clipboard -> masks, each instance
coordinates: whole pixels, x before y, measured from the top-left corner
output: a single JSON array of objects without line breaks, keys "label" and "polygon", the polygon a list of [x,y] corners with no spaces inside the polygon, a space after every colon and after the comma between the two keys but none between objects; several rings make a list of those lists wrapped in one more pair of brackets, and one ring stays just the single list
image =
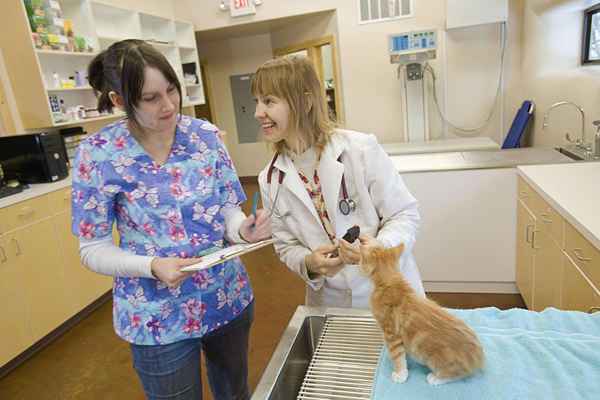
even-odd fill
[{"label": "clipboard", "polygon": [[237,244],[223,248],[211,253],[201,256],[202,260],[198,263],[181,268],[181,271],[197,271],[207,269],[213,266],[224,262],[269,245],[273,244],[273,239],[267,239],[259,242],[244,244]]}]

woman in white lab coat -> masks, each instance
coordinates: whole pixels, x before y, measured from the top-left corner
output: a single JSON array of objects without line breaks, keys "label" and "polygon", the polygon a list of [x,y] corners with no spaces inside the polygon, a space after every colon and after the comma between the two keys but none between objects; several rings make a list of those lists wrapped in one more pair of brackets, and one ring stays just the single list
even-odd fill
[{"label": "woman in white lab coat", "polygon": [[397,267],[417,291],[424,295],[423,287],[412,251],[420,219],[415,198],[408,191],[392,162],[372,135],[334,128],[328,118],[319,79],[310,61],[303,57],[284,57],[266,62],[257,71],[252,83],[252,90],[257,102],[255,116],[260,124],[265,140],[273,144],[275,155],[258,177],[264,208],[272,211],[272,229],[275,249],[281,260],[307,283],[306,304],[313,306],[367,308],[372,286],[368,278],[360,274],[357,265],[360,259],[357,240],[353,245],[341,239],[348,228],[357,224],[361,230],[360,242],[367,245],[377,243],[389,247],[404,243],[405,249]]}]

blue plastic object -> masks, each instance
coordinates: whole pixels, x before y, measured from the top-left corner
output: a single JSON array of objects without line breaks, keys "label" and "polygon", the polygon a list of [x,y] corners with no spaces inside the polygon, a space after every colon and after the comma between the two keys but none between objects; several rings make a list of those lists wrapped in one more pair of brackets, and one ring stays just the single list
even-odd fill
[{"label": "blue plastic object", "polygon": [[502,145],[502,149],[521,148],[521,140],[524,132],[533,114],[534,108],[533,101],[525,100],[515,117],[508,133]]}]

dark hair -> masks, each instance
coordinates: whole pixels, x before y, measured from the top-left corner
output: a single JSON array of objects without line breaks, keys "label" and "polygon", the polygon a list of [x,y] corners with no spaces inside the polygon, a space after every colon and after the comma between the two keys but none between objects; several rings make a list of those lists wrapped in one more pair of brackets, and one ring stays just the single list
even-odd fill
[{"label": "dark hair", "polygon": [[174,70],[166,58],[152,46],[142,40],[134,39],[127,39],[115,43],[95,57],[88,66],[88,79],[98,98],[98,111],[112,111],[113,105],[108,95],[112,90],[123,98],[126,115],[132,122],[137,123],[136,114],[136,108],[141,99],[144,82],[144,70],[146,66],[155,68],[163,74],[167,81],[176,87],[180,97],[179,108],[180,113],[182,106],[182,92],[180,83]]}]

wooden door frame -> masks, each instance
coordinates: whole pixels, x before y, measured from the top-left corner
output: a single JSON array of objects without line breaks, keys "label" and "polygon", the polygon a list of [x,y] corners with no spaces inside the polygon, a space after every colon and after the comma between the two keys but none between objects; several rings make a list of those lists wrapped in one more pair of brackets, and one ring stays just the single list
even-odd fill
[{"label": "wooden door frame", "polygon": [[205,97],[209,104],[211,117],[214,119],[213,123],[217,124],[218,117],[217,119],[216,107],[212,87],[212,83],[210,77],[209,65],[206,59],[200,59],[199,61],[202,74],[203,86]]},{"label": "wooden door frame", "polygon": [[341,85],[336,38],[334,35],[328,35],[323,37],[306,41],[281,48],[274,49],[273,53],[275,57],[280,57],[295,52],[303,50],[307,50],[309,59],[311,59],[316,67],[320,79],[323,84],[323,90],[325,91],[323,76],[324,75],[322,62],[321,47],[325,45],[330,45],[332,54],[332,66],[335,85],[335,101],[337,117],[337,124],[343,126],[345,119],[344,110],[341,93]]}]

